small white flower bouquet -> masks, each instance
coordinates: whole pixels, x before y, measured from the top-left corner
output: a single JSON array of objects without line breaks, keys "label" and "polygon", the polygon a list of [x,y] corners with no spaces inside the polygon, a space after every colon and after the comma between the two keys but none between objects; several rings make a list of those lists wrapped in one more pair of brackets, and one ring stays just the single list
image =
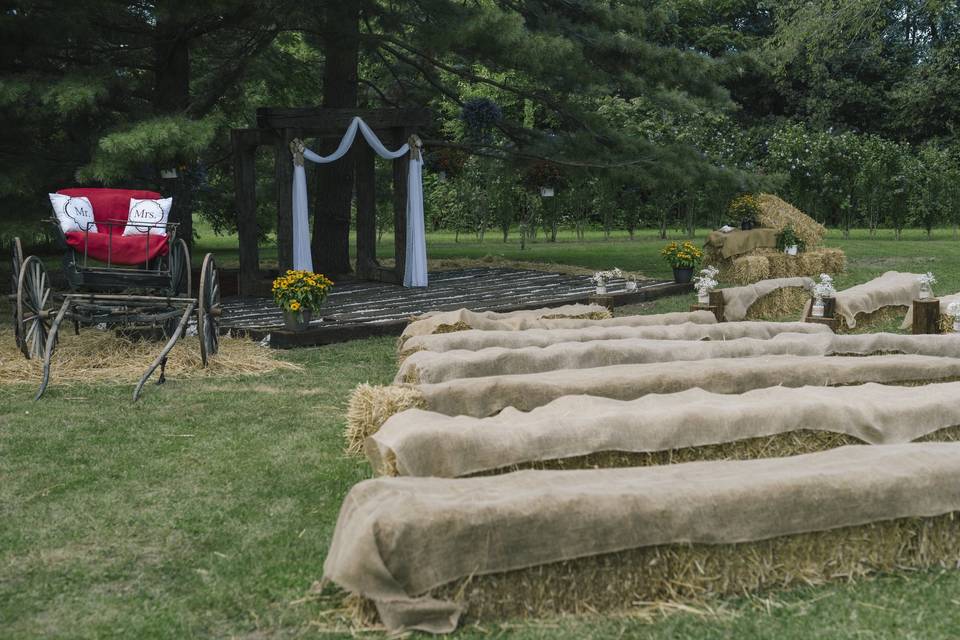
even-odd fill
[{"label": "small white flower bouquet", "polygon": [[960,302],[953,301],[947,307],[947,315],[953,318],[953,328],[954,332],[960,333]]},{"label": "small white flower bouquet", "polygon": [[693,282],[698,294],[698,302],[706,304],[709,300],[709,295],[719,284],[716,278],[720,270],[710,264],[700,271],[698,276],[694,277]]},{"label": "small white flower bouquet", "polygon": [[917,280],[920,284],[919,299],[925,299],[933,297],[932,285],[936,283],[937,280],[932,272],[928,272],[918,276]]},{"label": "small white flower bouquet", "polygon": [[596,293],[601,295],[606,293],[606,285],[609,280],[615,278],[623,278],[623,272],[618,268],[613,268],[612,270],[602,271],[598,271],[592,276],[592,280],[596,286]]},{"label": "small white flower bouquet", "polygon": [[813,288],[813,297],[821,300],[825,298],[830,298],[836,296],[836,291],[833,285],[833,279],[829,274],[823,273],[820,276],[820,282],[816,283]]}]

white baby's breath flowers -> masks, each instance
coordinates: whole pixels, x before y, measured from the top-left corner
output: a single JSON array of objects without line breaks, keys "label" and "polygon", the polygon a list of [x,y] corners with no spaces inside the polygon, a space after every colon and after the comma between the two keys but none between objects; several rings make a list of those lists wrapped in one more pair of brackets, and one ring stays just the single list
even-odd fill
[{"label": "white baby's breath flowers", "polygon": [[618,268],[613,268],[615,269],[604,271],[597,271],[592,277],[592,281],[597,285],[605,285],[608,280],[615,278],[623,278],[623,272]]},{"label": "white baby's breath flowers", "polygon": [[835,296],[836,291],[833,285],[832,277],[827,274],[823,273],[820,276],[820,282],[816,283],[813,288],[813,296],[821,299]]}]

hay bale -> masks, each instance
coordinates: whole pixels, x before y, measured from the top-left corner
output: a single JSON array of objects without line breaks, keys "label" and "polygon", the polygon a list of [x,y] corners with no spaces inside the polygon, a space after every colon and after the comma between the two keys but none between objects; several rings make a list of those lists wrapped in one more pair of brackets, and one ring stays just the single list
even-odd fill
[{"label": "hay bale", "polygon": [[806,304],[810,299],[810,293],[801,287],[789,287],[778,289],[761,297],[747,309],[746,320],[774,320],[786,317],[799,318],[802,314]]},{"label": "hay bale", "polygon": [[737,257],[732,262],[731,274],[729,279],[734,283],[739,284],[751,284],[771,277],[771,273],[769,261],[764,255],[760,255],[756,253]]},{"label": "hay bale", "polygon": [[757,219],[761,226],[781,230],[790,225],[796,233],[805,243],[808,250],[816,248],[821,244],[826,232],[825,227],[792,205],[772,194],[760,194],[758,198],[761,211]]},{"label": "hay bale", "polygon": [[838,326],[837,333],[871,333],[885,330],[889,331],[899,327],[909,308],[901,305],[889,305],[870,313],[858,313],[855,317],[856,327],[850,328],[842,315],[837,315]]},{"label": "hay bale", "polygon": [[362,455],[365,439],[376,432],[390,416],[410,408],[425,408],[426,404],[421,393],[414,387],[397,385],[377,386],[364,383],[357,386],[349,399],[346,414],[346,424],[345,437],[347,444],[346,452],[353,455]]},{"label": "hay bale", "polygon": [[[905,518],[819,532],[777,537],[762,541],[734,544],[677,544],[648,547],[554,563],[506,572],[465,578],[430,592],[436,599],[453,600],[466,607],[463,623],[512,619],[529,619],[560,615],[636,611],[638,605],[662,603],[693,604],[712,598],[864,578],[877,574],[907,569],[955,568],[960,548],[960,512],[929,518]],[[358,622],[376,619],[372,602],[355,609],[360,615]]]},{"label": "hay bale", "polygon": [[[729,442],[701,446],[676,448],[650,452],[607,451],[580,456],[558,459],[531,461],[467,475],[462,477],[489,476],[529,469],[538,470],[564,470],[653,466],[712,460],[745,460],[776,457],[784,457],[818,452],[849,445],[868,445],[861,440],[846,434],[805,429],[776,435],[751,438]],[[936,441],[943,442],[960,441],[960,426],[953,426],[919,437],[916,442]],[[383,462],[382,475],[399,475],[395,458]]]},{"label": "hay bale", "polygon": [[834,248],[820,248],[806,251],[797,256],[789,256],[773,249],[758,249],[733,259],[726,273],[721,266],[721,281],[742,285],[752,284],[762,279],[807,276],[815,278],[822,273],[838,274],[844,270],[846,259],[842,250]]},{"label": "hay bale", "polygon": [[843,273],[846,269],[846,257],[843,251],[838,248],[832,248],[825,247],[817,249],[817,252],[822,255],[823,260],[821,273],[836,274]]},{"label": "hay bale", "polygon": [[[62,331],[51,361],[51,385],[100,382],[135,384],[162,349],[162,344],[157,342],[134,340],[119,337],[112,331],[85,330],[78,336],[71,331]],[[207,367],[202,366],[198,336],[182,338],[169,353],[165,376],[172,379],[256,375],[276,370],[302,371],[303,367],[279,358],[277,352],[246,338],[221,337],[218,353],[211,358]],[[2,329],[0,333],[0,384],[37,384],[42,377],[42,359],[25,359],[15,345],[11,329]]]}]

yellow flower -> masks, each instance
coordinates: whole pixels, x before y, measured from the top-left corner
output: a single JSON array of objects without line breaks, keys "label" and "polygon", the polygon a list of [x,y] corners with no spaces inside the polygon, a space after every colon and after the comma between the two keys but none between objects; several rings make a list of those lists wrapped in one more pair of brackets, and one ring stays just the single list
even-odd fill
[{"label": "yellow flower", "polygon": [[289,306],[291,311],[296,311],[300,310],[301,306],[299,302],[295,300],[294,300],[292,301],[291,301]]}]

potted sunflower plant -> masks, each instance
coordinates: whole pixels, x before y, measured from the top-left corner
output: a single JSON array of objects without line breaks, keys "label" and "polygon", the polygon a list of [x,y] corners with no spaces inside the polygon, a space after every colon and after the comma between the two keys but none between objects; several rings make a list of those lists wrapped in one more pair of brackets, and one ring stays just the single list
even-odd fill
[{"label": "potted sunflower plant", "polygon": [[660,254],[672,267],[675,283],[690,283],[694,270],[701,262],[703,257],[703,250],[687,241],[681,243],[674,241],[662,248]]},{"label": "potted sunflower plant", "polygon": [[296,270],[289,270],[274,280],[272,287],[273,296],[276,303],[282,310],[284,315],[285,326],[292,331],[303,331],[309,327],[313,312],[318,311],[328,295],[334,283],[322,274]]}]

